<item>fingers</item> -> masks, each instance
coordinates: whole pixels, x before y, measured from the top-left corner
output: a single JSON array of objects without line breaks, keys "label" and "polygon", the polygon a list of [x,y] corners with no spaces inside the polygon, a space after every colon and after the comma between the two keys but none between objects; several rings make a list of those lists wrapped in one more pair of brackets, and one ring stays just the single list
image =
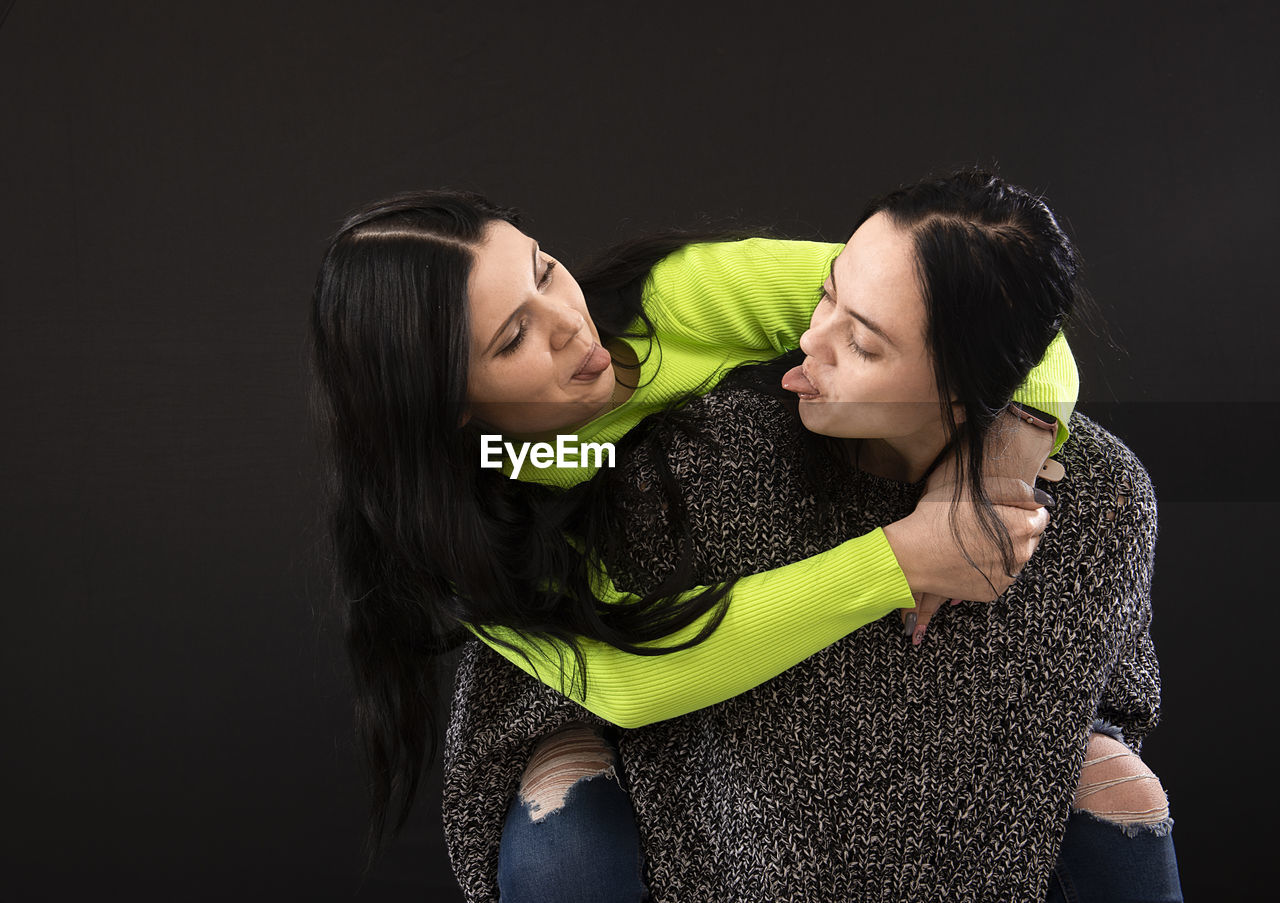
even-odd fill
[{"label": "fingers", "polygon": [[[1015,477],[986,476],[983,481],[983,485],[992,504],[1019,507],[1029,509],[1046,506],[1053,507],[1056,502],[1049,493]],[[921,500],[950,504],[956,488],[955,480],[937,483],[928,482],[926,492]]]},{"label": "fingers", "polygon": [[994,574],[990,575],[990,581],[995,592],[995,596],[990,596],[990,593],[986,593],[978,597],[976,601],[993,601],[1009,589],[1017,579],[1017,575],[1021,569],[1019,565],[1012,573],[998,574]]},{"label": "fingers", "polygon": [[935,613],[946,600],[943,597],[931,594],[922,594],[922,598],[917,602],[917,616],[915,629],[912,633],[912,644],[918,646],[923,641],[927,626]]},{"label": "fingers", "polygon": [[995,507],[996,514],[1000,517],[1015,546],[1031,538],[1037,538],[1047,530],[1050,520],[1050,514],[1047,508],[1041,507],[1029,508],[1001,504]]},{"label": "fingers", "polygon": [[901,610],[900,615],[904,629],[904,634],[911,637],[912,644],[918,646],[923,642],[927,627],[933,616],[946,600],[941,596],[925,593],[912,593],[916,604],[914,608]]},{"label": "fingers", "polygon": [[1050,522],[1050,515],[1047,509],[1042,507],[1029,510],[1025,508],[1001,505],[996,508],[996,512],[1001,518],[1009,535],[1012,546],[1015,566],[1012,573],[1006,575],[1008,582],[994,581],[1002,592],[1012,585],[1018,574],[1034,554],[1039,543]]},{"label": "fingers", "polygon": [[993,504],[1032,509],[1046,506],[1051,507],[1056,503],[1053,498],[1047,491],[1035,487],[1019,479],[1007,477],[993,477],[984,480],[984,487]]},{"label": "fingers", "polygon": [[[1008,589],[1032,555],[1051,518],[1046,506],[1054,504],[1050,495],[1015,477],[992,477],[983,482],[1011,544],[1007,545],[992,536],[982,511],[962,492],[957,499],[958,483],[929,488],[911,515],[883,528],[912,590],[979,601],[992,601]],[[914,607],[919,621],[920,599]]]},{"label": "fingers", "polygon": [[1047,530],[1051,516],[1048,508],[1040,507],[1030,510],[1023,508],[1010,508],[1006,506],[1007,510],[1016,511],[1025,524],[1026,531],[1037,538]]},{"label": "fingers", "polygon": [[905,634],[910,635],[914,632],[918,616],[917,611],[923,593],[912,593],[913,598],[916,603],[914,607],[900,609],[900,618],[903,624]]}]

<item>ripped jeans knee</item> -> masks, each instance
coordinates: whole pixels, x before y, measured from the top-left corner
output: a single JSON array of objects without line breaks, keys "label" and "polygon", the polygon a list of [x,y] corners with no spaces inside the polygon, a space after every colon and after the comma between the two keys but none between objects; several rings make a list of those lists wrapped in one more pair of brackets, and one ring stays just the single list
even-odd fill
[{"label": "ripped jeans knee", "polygon": [[576,723],[543,738],[532,751],[516,794],[509,807],[499,848],[498,881],[502,903],[539,900],[629,903],[648,899],[639,834],[629,795],[623,787],[618,752],[597,727]]},{"label": "ripped jeans knee", "polygon": [[537,822],[562,808],[571,788],[580,781],[603,777],[617,781],[617,753],[597,729],[585,724],[575,724],[563,728],[540,741],[531,755],[521,779],[518,797],[528,808],[531,819]]},{"label": "ripped jeans knee", "polygon": [[1071,812],[1051,877],[1045,903],[1129,903],[1139,900],[1149,903],[1182,903],[1183,898],[1166,797],[1162,785],[1148,767],[1123,742],[1119,729],[1101,720],[1094,724]]},{"label": "ripped jeans knee", "polygon": [[1097,818],[1121,826],[1130,837],[1147,830],[1158,835],[1167,833],[1172,826],[1166,794],[1158,778],[1143,761],[1124,744],[1114,733],[1104,727],[1103,733],[1097,730],[1091,734],[1072,809],[1085,812]]}]

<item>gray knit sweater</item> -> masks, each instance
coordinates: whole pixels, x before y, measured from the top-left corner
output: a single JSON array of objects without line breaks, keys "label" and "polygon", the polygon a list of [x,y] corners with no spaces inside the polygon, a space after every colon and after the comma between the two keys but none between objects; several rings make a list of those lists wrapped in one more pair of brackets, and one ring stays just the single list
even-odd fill
[{"label": "gray knit sweater", "polygon": [[[1148,631],[1156,520],[1155,495],[1142,465],[1119,440],[1079,413],[1071,420],[1072,437],[1058,456],[1067,476],[1050,487],[1057,501],[1049,529],[1017,583],[994,603],[943,607],[920,647],[913,647],[894,615],[868,625],[757,689],[689,715],[622,733],[619,746],[643,839],[649,885],[654,901],[1042,901],[1063,834],[1093,718],[1101,716],[1120,726],[1135,751],[1159,717],[1159,671]],[[713,434],[699,442],[675,430],[668,438],[668,459],[690,503],[700,578],[705,581],[782,566],[907,515],[923,487],[895,483],[827,461],[817,490],[799,474],[799,425],[785,403],[730,389],[693,402]],[[444,812],[447,842],[456,876],[469,901],[497,900],[496,863],[502,820],[532,745],[559,724],[601,720],[532,679],[485,646],[472,642],[461,655],[445,752]],[[650,588],[671,560],[675,544],[655,496],[653,460],[643,451],[624,464],[627,487],[617,509],[625,512],[630,558],[609,564],[618,586]],[[836,524],[818,522],[814,492],[832,500]]]}]

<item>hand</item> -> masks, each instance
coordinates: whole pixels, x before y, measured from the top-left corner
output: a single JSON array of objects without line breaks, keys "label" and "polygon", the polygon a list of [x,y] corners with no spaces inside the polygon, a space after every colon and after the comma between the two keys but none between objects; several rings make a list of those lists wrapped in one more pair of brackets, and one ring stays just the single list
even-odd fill
[{"label": "hand", "polygon": [[1030,558],[1050,520],[1044,505],[1052,499],[1042,490],[1036,490],[1021,480],[1005,477],[993,477],[984,481],[984,487],[1011,539],[1015,567],[1009,572],[998,547],[981,532],[975,506],[963,490],[956,506],[956,525],[952,528],[951,513],[956,483],[929,485],[913,513],[883,529],[913,593],[980,601],[992,601],[1011,586],[1020,570]]},{"label": "hand", "polygon": [[[988,436],[984,486],[1013,542],[1016,575],[1031,557],[1048,522],[1048,512],[1041,507],[1049,495],[1032,487],[1054,445],[1055,433],[1027,424],[1007,410],[1002,414]],[[964,580],[978,576],[964,556],[948,526],[944,545],[937,547],[933,565],[941,570],[918,569],[916,561],[903,562],[922,551],[912,546],[912,530],[923,530],[927,536],[939,526],[921,521],[909,525],[910,517],[886,529],[886,533],[913,590],[921,590],[921,584],[936,578],[957,590],[941,594],[922,591],[913,591],[916,607],[900,611],[904,628],[918,646],[934,613],[948,597],[954,605],[962,598],[987,602],[1007,589],[1015,579],[1013,574],[1004,574],[997,548],[979,532],[973,537],[988,554],[985,562],[975,554],[969,542],[964,543],[990,583],[982,582],[979,593],[958,591]],[[954,454],[943,460],[930,477],[921,505],[928,499],[942,509],[954,493],[959,477]],[[962,497],[959,515],[962,525],[967,514],[969,529],[978,529],[974,506]],[[901,553],[895,541],[904,545]]]}]

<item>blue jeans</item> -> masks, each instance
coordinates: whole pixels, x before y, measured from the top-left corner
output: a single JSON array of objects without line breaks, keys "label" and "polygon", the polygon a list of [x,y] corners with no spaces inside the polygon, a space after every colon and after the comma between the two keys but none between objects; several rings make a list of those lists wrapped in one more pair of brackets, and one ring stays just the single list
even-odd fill
[{"label": "blue jeans", "polygon": [[[643,877],[643,856],[629,793],[609,774],[578,781],[569,790],[562,807],[534,822],[527,806],[517,795],[509,808],[500,846],[498,879],[502,903],[548,900],[569,903],[630,903],[649,899]],[[1172,838],[1168,827],[1129,829],[1078,811],[1071,813],[1045,903],[1181,903],[1182,897]]]},{"label": "blue jeans", "polygon": [[557,901],[561,903],[633,903],[649,899],[643,876],[643,859],[636,821],[629,794],[611,774],[580,780],[569,789],[562,807],[534,821],[527,806],[517,794],[508,811],[499,849],[498,879],[501,903],[529,903],[533,901]]},{"label": "blue jeans", "polygon": [[1130,830],[1080,811],[1075,811],[1070,816],[1057,863],[1052,874],[1046,903],[1183,903],[1173,839],[1166,825],[1154,831],[1149,828]]}]

